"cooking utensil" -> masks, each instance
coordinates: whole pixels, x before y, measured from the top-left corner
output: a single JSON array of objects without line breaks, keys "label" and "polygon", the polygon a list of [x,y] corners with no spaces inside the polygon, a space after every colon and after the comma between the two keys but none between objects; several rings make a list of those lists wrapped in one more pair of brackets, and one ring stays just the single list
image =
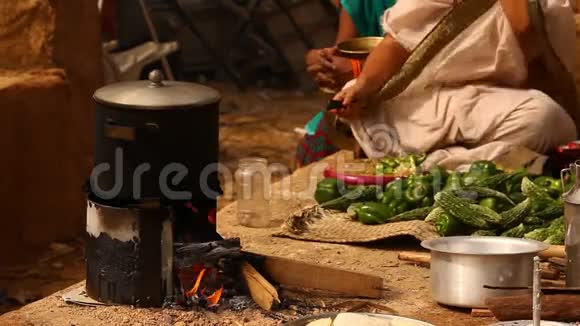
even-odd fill
[{"label": "cooking utensil", "polygon": [[562,187],[566,185],[566,174],[570,173],[576,177],[576,184],[569,190],[563,189],[564,213],[567,226],[567,232],[565,241],[565,245],[567,258],[566,285],[569,287],[580,287],[580,161],[577,161],[568,168],[561,171]]},{"label": "cooking utensil", "polygon": [[342,103],[342,101],[336,100],[329,100],[329,101],[326,108],[326,111],[343,109],[344,107]]},{"label": "cooking utensil", "polygon": [[540,326],[541,320],[541,307],[542,309],[541,302],[542,295],[541,288],[541,274],[540,259],[537,255],[533,259],[534,263],[533,282],[533,291],[532,295],[533,300],[532,304],[533,320],[534,326]]},{"label": "cooking utensil", "polygon": [[354,58],[360,58],[365,57],[384,39],[381,37],[359,37],[357,38],[353,38],[342,42],[337,45],[339,52],[342,56]]},{"label": "cooking utensil", "polygon": [[529,289],[515,290],[492,290],[484,288],[484,285],[503,287],[528,287],[532,285],[533,275],[533,257],[542,251],[547,249],[548,245],[531,240],[501,237],[479,237],[462,236],[458,237],[449,237],[423,241],[421,245],[425,248],[431,250],[431,277],[432,293],[435,301],[445,305],[470,308],[486,308],[485,299],[491,297],[530,293]]},{"label": "cooking utensil", "polygon": [[[218,123],[220,94],[215,90],[201,85],[183,82],[163,81],[163,74],[156,70],[150,73],[148,81],[124,82],[108,85],[97,90],[93,96],[96,103],[95,126],[95,168],[91,177],[91,192],[103,200],[117,200],[125,203],[145,198],[166,198],[173,196],[172,200],[188,200],[175,192],[190,192],[194,198],[210,193],[200,190],[201,173],[206,167],[214,165],[218,162],[219,145],[218,140]],[[215,173],[208,178],[208,188],[215,192],[219,186]],[[181,178],[174,177],[178,168],[188,173]]]},{"label": "cooking utensil", "polygon": [[[309,323],[319,319],[330,318],[334,319],[340,313],[328,313],[324,314],[316,315],[311,316],[303,317],[285,324],[287,326],[305,326]],[[377,314],[367,313],[356,313],[356,314],[368,316],[376,318],[383,319],[386,321],[392,321],[397,320],[410,322],[414,322],[418,326],[435,326],[428,323],[413,319],[402,317],[390,315]]]},{"label": "cooking utensil", "polygon": [[398,178],[397,176],[389,175],[362,175],[354,173],[341,173],[337,172],[334,168],[328,167],[323,172],[325,178],[335,178],[340,181],[341,181],[347,185],[384,185]]},{"label": "cooking utensil", "polygon": [[[398,259],[402,261],[411,262],[419,264],[430,264],[431,259],[431,255],[428,253],[406,252],[402,252],[398,254]],[[559,280],[561,271],[545,267],[541,269],[541,276],[544,282],[548,280]],[[495,287],[487,285],[484,285],[484,288],[493,289],[508,289],[508,287]],[[511,289],[522,289],[527,288],[532,289],[529,287],[511,287]]]}]

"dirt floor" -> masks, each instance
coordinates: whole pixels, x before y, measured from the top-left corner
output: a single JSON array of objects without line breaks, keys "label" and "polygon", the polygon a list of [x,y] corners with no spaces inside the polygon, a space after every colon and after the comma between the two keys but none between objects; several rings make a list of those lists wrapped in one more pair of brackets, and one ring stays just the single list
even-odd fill
[{"label": "dirt floor", "polygon": [[[294,152],[300,136],[293,131],[297,127],[302,127],[317,112],[323,107],[326,100],[322,94],[313,94],[309,95],[294,91],[284,91],[261,89],[240,93],[233,87],[221,85],[212,85],[224,95],[221,107],[220,152],[220,161],[234,173],[239,158],[257,156],[267,158],[270,163],[280,163],[291,168],[294,163]],[[84,261],[81,236],[78,240],[64,244],[54,243],[50,248],[22,254],[22,264],[0,265],[0,314],[17,308],[24,304],[49,295],[84,279]],[[231,192],[219,200],[219,208],[223,207],[233,200]]]},{"label": "dirt floor", "polygon": [[[397,256],[400,251],[415,251],[420,250],[417,241],[410,239],[400,239],[363,246],[309,242],[271,236],[280,228],[281,217],[285,217],[294,208],[313,203],[311,193],[305,192],[311,172],[309,168],[299,170],[292,176],[290,193],[294,195],[304,194],[304,197],[292,196],[290,200],[273,200],[272,205],[273,222],[269,228],[257,229],[240,226],[236,219],[236,203],[228,205],[221,210],[218,220],[218,228],[223,237],[240,237],[244,250],[251,252],[288,258],[320,265],[366,273],[383,278],[383,294],[381,300],[356,300],[355,304],[365,302],[364,312],[377,312],[376,304],[383,308],[378,312],[393,312],[398,315],[416,318],[438,325],[467,326],[488,325],[494,320],[487,318],[471,318],[469,311],[450,309],[438,305],[431,300],[429,272],[428,268],[399,262]],[[213,312],[203,310],[187,311],[168,309],[138,309],[131,307],[82,307],[63,303],[62,297],[69,289],[28,305],[22,309],[0,316],[0,324],[4,323],[17,326],[24,325],[89,325],[93,326],[124,325],[142,326],[151,325],[183,326],[206,325],[280,325],[285,320],[293,320],[297,310],[289,307],[281,312],[283,318],[271,313],[251,307],[241,311],[221,310]],[[326,295],[318,295],[314,293],[298,295],[283,291],[280,296],[284,299],[298,299],[302,302],[316,302],[322,308],[317,311],[324,311],[347,299],[330,298]],[[280,184],[273,188],[278,193]],[[74,287],[83,287],[82,282]],[[348,306],[337,310],[347,310]]]}]

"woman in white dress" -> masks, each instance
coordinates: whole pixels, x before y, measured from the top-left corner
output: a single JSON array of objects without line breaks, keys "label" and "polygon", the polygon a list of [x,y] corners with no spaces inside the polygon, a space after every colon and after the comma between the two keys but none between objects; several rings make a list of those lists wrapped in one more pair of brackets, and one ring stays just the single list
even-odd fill
[{"label": "woman in white dress", "polygon": [[[458,0],[402,0],[384,13],[383,27],[387,35],[383,41],[370,55],[358,79],[349,82],[335,98],[342,101],[345,109],[338,113],[341,118],[348,121],[359,144],[368,157],[374,158],[411,152],[428,152],[430,162],[453,167],[479,159],[495,159],[517,146],[523,146],[542,154],[556,146],[576,139],[576,106],[564,108],[551,97],[532,86],[532,63],[541,57],[544,44],[532,26],[527,0],[499,0],[447,44],[427,63],[418,77],[396,97],[381,101],[376,100],[377,95],[388,81],[398,73],[414,50],[433,29],[457,4]],[[575,57],[575,22],[569,0],[538,0],[543,10],[546,34],[552,49],[567,74],[574,71]]]}]

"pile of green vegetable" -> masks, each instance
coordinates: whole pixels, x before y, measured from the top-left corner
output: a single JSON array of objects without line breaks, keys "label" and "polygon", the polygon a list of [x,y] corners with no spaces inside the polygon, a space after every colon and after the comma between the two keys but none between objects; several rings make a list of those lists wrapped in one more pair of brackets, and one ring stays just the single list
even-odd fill
[{"label": "pile of green vegetable", "polygon": [[383,159],[377,166],[377,172],[390,173],[403,164],[405,169],[412,167],[415,172],[406,178],[394,180],[385,186],[346,186],[337,180],[329,178],[321,180],[317,186],[315,198],[322,208],[347,212],[349,216],[365,224],[371,225],[413,220],[423,220],[433,224],[440,236],[469,235],[518,237],[537,240],[552,244],[563,244],[565,236],[565,225],[563,216],[562,187],[560,180],[545,176],[531,176],[524,169],[511,172],[502,171],[491,161],[475,161],[467,172],[450,172],[438,167],[422,174],[419,167],[423,157],[414,155],[403,159],[398,159],[398,165]]}]

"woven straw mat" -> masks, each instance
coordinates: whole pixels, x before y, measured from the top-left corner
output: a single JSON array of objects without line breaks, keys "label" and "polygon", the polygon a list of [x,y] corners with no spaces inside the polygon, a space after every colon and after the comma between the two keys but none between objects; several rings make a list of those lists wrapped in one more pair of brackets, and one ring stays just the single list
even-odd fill
[{"label": "woven straw mat", "polygon": [[297,211],[290,215],[282,226],[282,230],[273,234],[275,236],[311,241],[333,243],[366,243],[393,238],[400,236],[411,236],[421,241],[433,239],[439,237],[434,227],[423,221],[412,221],[398,222],[380,225],[365,225],[357,221],[351,220],[346,213],[320,209],[317,205],[313,205]]}]

